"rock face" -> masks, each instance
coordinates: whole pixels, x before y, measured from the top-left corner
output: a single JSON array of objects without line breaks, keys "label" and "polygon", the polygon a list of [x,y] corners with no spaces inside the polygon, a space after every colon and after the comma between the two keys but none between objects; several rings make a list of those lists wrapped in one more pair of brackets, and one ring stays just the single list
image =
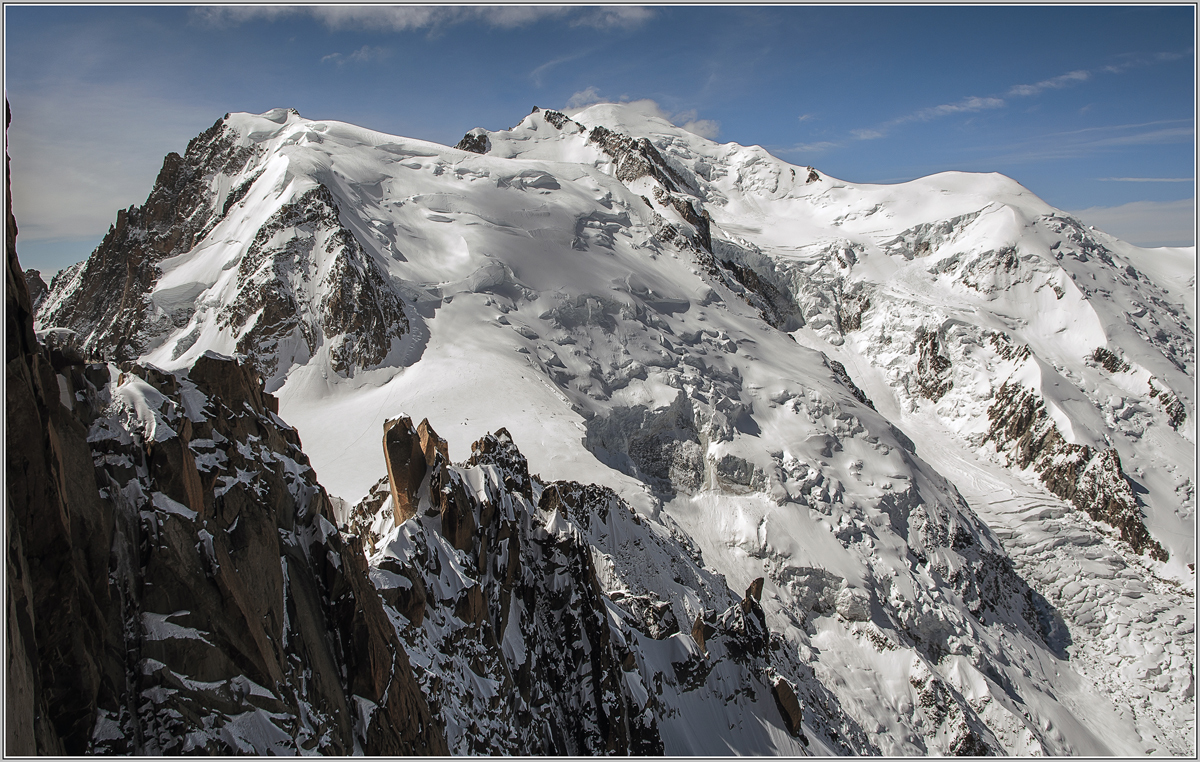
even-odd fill
[{"label": "rock face", "polygon": [[384,433],[384,446],[387,469],[387,478],[395,514],[395,520],[399,523],[408,519],[416,512],[417,492],[427,469],[427,465],[419,437],[408,418],[403,417],[385,422]]},{"label": "rock face", "polygon": [[[401,303],[352,233],[340,224],[337,203],[325,185],[319,185],[293,202],[283,206],[259,229],[238,267],[238,296],[224,308],[219,324],[239,335],[237,350],[252,357],[266,377],[277,375],[280,362],[315,354],[323,343],[328,343],[331,370],[350,377],[355,370],[378,365],[409,326]],[[279,350],[290,342],[300,345],[290,355]],[[302,305],[315,305],[315,314],[310,314]],[[180,355],[191,345],[180,347]]]},{"label": "rock face", "polygon": [[933,401],[939,400],[951,387],[953,383],[948,375],[952,362],[942,354],[938,332],[919,328],[916,333],[916,349],[919,357],[916,376],[916,389],[919,394]]},{"label": "rock face", "polygon": [[[329,520],[330,504],[300,448],[298,435],[273,414],[274,398],[262,392],[259,374],[230,360],[206,354],[187,375],[174,375],[131,364],[71,366],[58,375],[64,398],[77,400],[73,413],[82,451],[68,513],[97,526],[77,529],[75,546],[92,555],[91,607],[82,607],[84,621],[68,627],[52,611],[72,612],[49,591],[33,591],[32,601],[46,600],[48,635],[37,639],[50,647],[55,633],[70,637],[87,670],[74,660],[41,657],[48,683],[58,684],[67,695],[49,694],[65,751],[79,753],[282,753],[367,754],[445,753],[444,739],[415,683],[411,667],[370,582],[361,544],[343,541]],[[42,522],[34,538],[53,540]],[[32,569],[41,552],[25,549]],[[60,586],[73,578],[59,573]]]},{"label": "rock face", "polygon": [[1016,383],[1006,383],[998,391],[987,413],[991,424],[984,441],[994,441],[998,449],[1007,450],[1016,466],[1023,469],[1032,466],[1050,491],[1084,511],[1095,520],[1102,521],[1118,529],[1122,538],[1138,553],[1144,553],[1158,560],[1167,560],[1167,553],[1146,529],[1137,498],[1127,477],[1122,470],[1120,457],[1115,449],[1099,450],[1088,446],[1068,443],[1046,413],[1044,403],[1028,390]]},{"label": "rock face", "polygon": [[48,293],[48,287],[37,270],[31,269],[25,270],[25,280],[28,288],[32,311],[35,315]]}]

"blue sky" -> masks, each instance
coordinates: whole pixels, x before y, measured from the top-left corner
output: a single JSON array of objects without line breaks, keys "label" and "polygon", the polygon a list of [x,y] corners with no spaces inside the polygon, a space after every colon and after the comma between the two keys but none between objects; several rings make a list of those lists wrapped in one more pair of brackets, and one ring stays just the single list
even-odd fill
[{"label": "blue sky", "polygon": [[855,182],[897,182],[943,170],[1002,171],[1059,208],[1079,212],[1090,223],[1142,245],[1192,245],[1195,151],[1195,23],[1193,7],[857,7],[413,6],[207,7],[9,7],[5,9],[6,92],[14,115],[9,140],[21,262],[49,273],[88,255],[122,207],[144,201],[165,153],[183,150],[189,140],[227,112],[290,106],[311,118],[340,120],[395,134],[453,144],[473,126],[502,129],[516,124],[533,106],[562,107],[600,100],[649,100],[663,115],[717,140],[761,145],[781,158]]}]

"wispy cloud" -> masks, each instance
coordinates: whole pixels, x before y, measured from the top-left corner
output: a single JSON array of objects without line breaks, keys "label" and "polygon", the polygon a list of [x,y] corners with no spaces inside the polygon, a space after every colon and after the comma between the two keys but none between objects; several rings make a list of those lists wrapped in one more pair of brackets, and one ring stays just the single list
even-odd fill
[{"label": "wispy cloud", "polygon": [[1077,70],[1033,84],[1026,84],[1016,85],[1010,88],[1007,94],[1011,97],[1027,97],[1036,95],[1048,89],[1060,89],[1090,79],[1092,74],[1085,70]]},{"label": "wispy cloud", "polygon": [[817,142],[797,144],[789,148],[781,149],[777,153],[789,154],[798,153],[817,155],[824,153],[835,148],[842,147],[843,143],[835,141],[819,141]]},{"label": "wispy cloud", "polygon": [[697,118],[697,112],[694,108],[673,115],[668,119],[687,131],[705,138],[714,139],[719,135],[720,129],[719,121]]},{"label": "wispy cloud", "polygon": [[[698,118],[698,111],[691,109],[672,113],[664,109],[653,99],[628,100],[623,98],[617,101],[646,115],[662,119],[692,133],[708,139],[716,139],[720,132],[720,123],[715,120]],[[602,96],[594,86],[590,86],[585,89],[574,93],[568,100],[565,108],[572,112],[600,103],[610,103],[615,101]]]},{"label": "wispy cloud", "polygon": [[[1003,96],[971,96],[956,102],[920,109],[884,122],[873,127],[852,129],[844,138],[799,144],[779,151],[784,154],[805,153],[822,153],[859,141],[874,140],[886,137],[894,128],[905,124],[927,122],[948,116],[999,109],[1009,105],[1004,98],[1033,97],[1047,90],[1062,89],[1091,79],[1098,73],[1120,73],[1132,68],[1181,59],[1185,56],[1181,53],[1163,52],[1152,56],[1140,55],[1127,55],[1124,62],[1092,70],[1079,69],[1031,84],[1012,85]],[[1194,133],[1193,129],[1179,127],[1147,132],[1118,135],[1087,142],[1092,149],[1109,146],[1178,142],[1183,139],[1189,139]],[[811,116],[806,114],[798,118],[802,124]],[[1057,158],[1040,154],[1038,158]],[[1091,108],[1090,104],[1082,109],[1081,113]],[[1108,130],[1112,128],[1088,128]]]},{"label": "wispy cloud", "polygon": [[577,109],[605,101],[594,86],[589,86],[583,90],[575,92],[567,101],[566,108],[571,109]]},{"label": "wispy cloud", "polygon": [[332,30],[360,29],[397,32],[433,29],[469,22],[475,22],[502,29],[511,29],[530,25],[546,19],[568,19],[573,26],[586,26],[601,30],[634,28],[654,17],[655,10],[636,6],[587,7],[502,4],[488,6],[434,5],[384,6],[380,5],[256,6],[227,5],[198,8],[192,11],[192,18],[199,24],[221,27],[262,20],[272,21],[287,17],[306,15],[315,18]]},{"label": "wispy cloud", "polygon": [[858,129],[850,131],[851,136],[856,140],[871,140],[884,137],[886,133],[884,131],[877,129]]},{"label": "wispy cloud", "polygon": [[320,59],[320,63],[334,63],[340,66],[348,62],[357,64],[378,63],[389,57],[393,51],[388,48],[365,45],[347,55],[337,52],[326,55]]},{"label": "wispy cloud", "polygon": [[1124,62],[1117,64],[1104,66],[1099,70],[1107,73],[1118,74],[1133,68],[1137,68],[1154,64],[1177,60],[1184,58],[1184,54],[1175,52],[1161,52],[1150,56],[1135,54],[1126,54]]},{"label": "wispy cloud", "polygon": [[1098,181],[1111,182],[1136,182],[1141,183],[1150,182],[1157,183],[1161,182],[1178,183],[1190,183],[1194,182],[1194,178],[1148,178],[1126,177],[1109,177],[1107,178],[1097,178]]},{"label": "wispy cloud", "polygon": [[921,109],[879,124],[874,127],[851,130],[848,136],[841,140],[827,141],[799,144],[779,151],[786,154],[797,153],[821,153],[844,146],[849,142],[874,140],[886,137],[895,127],[914,122],[927,122],[951,115],[976,112],[1003,107],[1006,102],[1000,98],[971,96],[960,101]]},{"label": "wispy cloud", "polygon": [[1106,125],[1035,136],[1028,140],[1006,146],[982,146],[979,150],[1000,149],[1000,153],[994,153],[986,157],[987,162],[1028,163],[1078,157],[1102,153],[1121,147],[1135,145],[1161,145],[1193,142],[1195,138],[1194,126],[1189,119],[1181,119],[1117,125]]},{"label": "wispy cloud", "polygon": [[574,26],[586,26],[602,30],[613,29],[628,29],[635,28],[648,21],[656,15],[653,9],[637,6],[625,6],[620,5],[588,9],[570,23]]},{"label": "wispy cloud", "polygon": [[544,82],[544,77],[548,72],[562,64],[577,60],[591,53],[593,51],[587,50],[556,58],[546,62],[540,65],[531,71],[529,75],[535,86],[542,87]]},{"label": "wispy cloud", "polygon": [[980,97],[972,96],[955,103],[945,104],[923,109],[884,123],[883,128],[887,128],[913,122],[926,122],[950,115],[975,112],[1003,107],[1006,103],[1002,99],[994,97]]},{"label": "wispy cloud", "polygon": [[1195,246],[1195,230],[1194,199],[1184,199],[1179,201],[1165,202],[1138,201],[1111,207],[1093,207],[1069,212],[1081,220],[1123,240],[1143,247],[1172,246]]},{"label": "wispy cloud", "polygon": [[1132,69],[1177,60],[1184,58],[1184,54],[1175,52],[1161,52],[1153,55],[1133,54],[1125,54],[1121,63],[1106,65],[1093,70],[1079,69],[1032,84],[1013,85],[1006,94],[1010,97],[1028,97],[1040,94],[1045,90],[1066,88],[1091,79],[1098,74],[1119,74]]},{"label": "wispy cloud", "polygon": [[803,123],[809,121],[815,118],[813,114],[803,114],[798,117],[798,122]]}]

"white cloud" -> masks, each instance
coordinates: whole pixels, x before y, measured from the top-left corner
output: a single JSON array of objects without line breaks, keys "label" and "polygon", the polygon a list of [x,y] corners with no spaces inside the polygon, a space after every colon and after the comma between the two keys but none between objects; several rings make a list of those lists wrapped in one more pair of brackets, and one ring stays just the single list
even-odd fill
[{"label": "white cloud", "polygon": [[588,50],[578,52],[550,60],[538,66],[530,72],[530,78],[537,87],[543,86],[544,75],[552,69],[560,65],[583,57],[593,51]]},{"label": "white cloud", "polygon": [[[1004,107],[1006,103],[1004,99],[992,96],[986,97],[971,96],[956,103],[945,104],[919,110],[883,123],[873,128],[851,130],[850,137],[854,140],[870,140],[885,137],[893,127],[914,122],[925,122],[955,114],[976,112]],[[1091,79],[1095,72],[1079,69],[1032,84],[1013,85],[1007,92],[1008,97],[1030,97],[1051,89],[1061,89]],[[1170,129],[1136,136],[1123,136],[1111,139],[1107,144],[1112,145],[1176,142],[1186,132],[1181,129]],[[1128,69],[1182,58],[1184,54],[1168,52],[1149,57],[1129,55],[1125,63],[1102,67],[1098,72],[1120,73]],[[1080,114],[1090,109],[1090,105],[1082,108]],[[800,116],[800,122],[806,121],[808,115]]]},{"label": "white cloud", "polygon": [[704,138],[714,140],[720,135],[720,123],[714,120],[701,119],[689,121],[678,125],[683,129]]},{"label": "white cloud", "polygon": [[601,30],[633,28],[646,22],[656,14],[652,9],[634,6],[586,7],[503,4],[486,6],[456,5],[419,5],[397,6],[371,5],[335,5],[306,6],[219,6],[195,9],[192,13],[194,19],[203,24],[213,26],[229,26],[256,20],[272,21],[284,17],[304,14],[315,18],[333,30],[358,29],[399,32],[432,28],[474,21],[502,29],[510,29],[529,25],[545,19],[570,18],[572,26],[586,26]]},{"label": "white cloud", "polygon": [[623,6],[619,5],[591,9],[572,22],[572,26],[588,26],[598,29],[611,29],[615,28],[626,29],[634,28],[654,17],[655,13],[652,9],[638,6]]},{"label": "white cloud", "polygon": [[998,162],[1021,163],[1039,162],[1101,154],[1123,146],[1175,144],[1195,142],[1195,133],[1190,119],[1162,120],[1145,123],[1117,125],[1104,125],[1063,132],[1040,135],[1029,140],[1003,147],[990,145],[982,150],[1003,149],[1003,152],[991,155],[988,160]]},{"label": "white cloud", "polygon": [[908,115],[897,118],[885,124],[887,126],[897,125],[917,121],[923,122],[954,114],[975,112],[1003,107],[1005,103],[1003,99],[992,97],[980,97],[972,96],[952,104],[944,104],[920,110]]},{"label": "white cloud", "polygon": [[[850,132],[850,139],[858,141],[874,140],[885,137],[894,128],[901,125],[916,122],[926,122],[955,114],[976,112],[1003,107],[1006,103],[1003,99],[992,97],[983,97],[971,96],[958,102],[929,107],[889,120],[872,128],[855,129]],[[826,150],[841,144],[823,142],[809,145],[821,145]]]},{"label": "white cloud", "polygon": [[258,19],[273,20],[302,12],[301,8],[294,6],[275,6],[227,5],[219,6],[198,7],[191,9],[190,15],[193,20],[204,26],[227,27]]},{"label": "white cloud", "polygon": [[[674,113],[668,112],[652,99],[639,99],[634,101],[620,100],[621,105],[647,116],[661,119],[704,138],[714,140],[720,135],[720,123],[715,120],[698,118],[698,113],[694,108]],[[584,90],[574,93],[568,100],[565,108],[572,113],[594,104],[614,102],[603,97],[593,85]]]},{"label": "white cloud", "polygon": [[[661,108],[657,102],[651,99],[640,99],[631,101],[622,100],[622,104],[631,109],[650,117],[659,118],[668,121],[672,120],[670,114]],[[682,112],[685,117],[695,117],[695,111],[689,112]]]},{"label": "white cloud", "polygon": [[375,46],[365,45],[349,55],[349,60],[358,63],[372,63],[379,62],[389,57],[392,53],[391,49]]},{"label": "white cloud", "polygon": [[[1007,92],[1010,97],[1026,97],[1035,95],[1047,89],[1060,89],[1082,81],[1088,80],[1091,76],[1090,72],[1083,70],[1077,70],[1030,85],[1015,85]],[[1116,71],[1115,67],[1107,67],[1112,71]]]},{"label": "white cloud", "polygon": [[798,121],[801,123],[812,120],[815,117],[811,114],[803,114],[798,117]]},{"label": "white cloud", "polygon": [[886,136],[884,131],[872,129],[857,129],[851,131],[852,137],[857,140],[869,140],[876,139]]},{"label": "white cloud", "polygon": [[566,108],[571,109],[578,109],[605,101],[594,86],[590,86],[585,89],[574,93],[567,101]]},{"label": "white cloud", "polygon": [[778,151],[784,154],[809,154],[818,155],[826,152],[834,148],[842,147],[843,143],[834,141],[820,141],[818,142],[798,144],[789,148]]},{"label": "white cloud", "polygon": [[320,60],[321,63],[333,62],[340,66],[348,62],[364,64],[369,63],[378,63],[389,57],[393,51],[389,48],[365,45],[346,56],[338,52],[323,56]]},{"label": "white cloud", "polygon": [[1195,230],[1194,199],[1185,199],[1180,201],[1164,202],[1138,201],[1110,207],[1093,207],[1069,212],[1086,223],[1128,242],[1145,247],[1170,246],[1195,246]]}]

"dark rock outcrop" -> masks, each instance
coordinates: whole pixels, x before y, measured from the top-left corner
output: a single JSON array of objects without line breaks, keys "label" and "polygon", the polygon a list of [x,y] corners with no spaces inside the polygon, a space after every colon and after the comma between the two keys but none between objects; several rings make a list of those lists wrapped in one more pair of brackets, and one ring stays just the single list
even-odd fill
[{"label": "dark rock outcrop", "polygon": [[915,341],[918,360],[914,382],[916,393],[933,401],[937,401],[951,389],[954,383],[950,377],[951,361],[941,353],[941,344],[937,330],[931,332],[922,327],[917,329]]},{"label": "dark rock outcrop", "polygon": [[387,421],[384,426],[384,446],[387,476],[396,523],[402,523],[417,512],[417,493],[426,472],[427,466],[420,440],[409,418],[402,417]]},{"label": "dark rock outcrop", "polygon": [[454,148],[461,150],[479,154],[486,154],[490,148],[490,141],[485,131],[481,128],[478,128],[466,134]]},{"label": "dark rock outcrop", "polygon": [[1185,404],[1173,391],[1159,385],[1155,378],[1151,378],[1149,382],[1149,395],[1151,399],[1156,399],[1163,410],[1167,414],[1170,425],[1177,429],[1187,419],[1187,412]]},{"label": "dark rock outcrop", "polygon": [[35,315],[48,293],[48,286],[42,278],[40,272],[34,269],[27,269],[24,274],[31,304],[31,309]]},{"label": "dark rock outcrop", "polygon": [[[239,333],[238,351],[247,355],[268,379],[285,371],[293,358],[280,356],[280,345],[290,338],[298,339],[311,357],[325,341],[330,344],[330,365],[335,372],[348,376],[383,362],[395,341],[408,332],[409,324],[400,299],[394,294],[385,276],[349,230],[341,224],[336,200],[327,187],[321,184],[280,208],[260,227],[238,267],[239,295],[222,310],[220,325]],[[279,233],[291,232],[280,241]],[[316,311],[304,309],[310,302]]]},{"label": "dark rock outcrop", "polygon": [[792,685],[785,678],[776,678],[772,685],[772,693],[781,714],[790,733],[797,736],[801,735],[802,708]]},{"label": "dark rock outcrop", "polygon": [[790,294],[779,288],[766,277],[749,266],[730,259],[723,259],[720,264],[736,283],[744,287],[749,293],[742,293],[743,299],[749,304],[758,309],[763,320],[774,327],[786,331],[795,330],[805,325],[802,311]]},{"label": "dark rock outcrop", "polygon": [[1129,364],[1123,360],[1117,355],[1111,351],[1103,347],[1097,347],[1089,358],[1098,364],[1110,373],[1122,373],[1128,371],[1130,368]]},{"label": "dark rock outcrop", "polygon": [[988,410],[990,425],[984,441],[993,441],[998,450],[1007,451],[1014,466],[1023,469],[1032,466],[1048,489],[1098,521],[1102,521],[1119,530],[1121,537],[1138,553],[1146,553],[1156,560],[1167,560],[1167,551],[1147,532],[1133,487],[1121,467],[1120,458],[1115,449],[1097,450],[1089,446],[1068,443],[1047,414],[1043,401],[1035,394],[1018,383],[1007,382],[998,391]]},{"label": "dark rock outcrop", "polygon": [[859,402],[874,410],[875,407],[873,403],[860,388],[856,386],[843,365],[839,361],[827,359],[827,363],[833,374],[851,393]]},{"label": "dark rock outcrop", "polygon": [[589,130],[588,141],[595,144],[614,161],[615,175],[621,182],[628,183],[648,175],[658,182],[665,191],[677,192],[691,187],[678,171],[671,167],[648,138],[636,138],[598,125]]}]

